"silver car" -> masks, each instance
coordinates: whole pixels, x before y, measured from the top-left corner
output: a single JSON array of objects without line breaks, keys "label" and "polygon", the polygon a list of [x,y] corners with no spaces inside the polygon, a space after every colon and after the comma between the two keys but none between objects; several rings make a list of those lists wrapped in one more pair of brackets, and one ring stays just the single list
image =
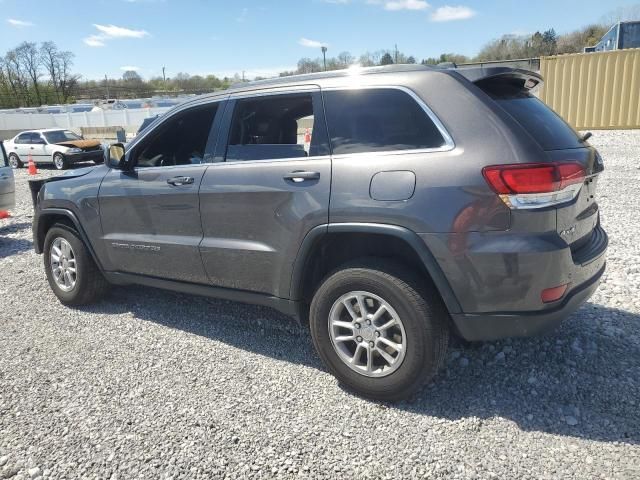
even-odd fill
[{"label": "silver car", "polygon": [[15,188],[13,172],[9,165],[7,156],[2,142],[0,142],[0,212],[12,209],[15,205]]},{"label": "silver car", "polygon": [[66,169],[71,164],[79,162],[92,161],[97,164],[104,162],[104,152],[99,140],[87,140],[67,129],[41,129],[21,132],[12,139],[4,143],[9,159],[9,164],[14,168],[20,168],[26,164],[30,156],[36,164],[53,163],[56,169],[61,170]]}]

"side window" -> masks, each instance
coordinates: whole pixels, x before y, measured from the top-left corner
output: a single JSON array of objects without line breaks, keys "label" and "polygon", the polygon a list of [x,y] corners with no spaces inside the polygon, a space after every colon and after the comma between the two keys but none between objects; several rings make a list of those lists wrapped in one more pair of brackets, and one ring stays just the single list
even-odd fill
[{"label": "side window", "polygon": [[237,100],[232,120],[226,157],[226,161],[235,161],[302,158],[328,154],[328,143],[322,115],[316,113],[322,110],[317,107],[320,103],[319,94],[305,93],[283,94]]},{"label": "side window", "polygon": [[30,133],[22,133],[24,134],[20,134],[16,139],[15,143],[18,144],[29,144],[31,143],[30,139],[31,135]]},{"label": "side window", "polygon": [[4,146],[3,142],[0,141],[0,155],[1,153],[0,160],[0,167],[5,167],[9,166],[8,160]]},{"label": "side window", "polygon": [[324,95],[327,119],[333,154],[341,154],[416,149],[436,148],[445,145],[444,138],[434,123],[422,107],[407,93],[397,89],[365,89],[326,91]]},{"label": "side window", "polygon": [[40,133],[34,132],[33,131],[30,135],[30,143],[35,144],[42,144],[46,143],[42,137]]},{"label": "side window", "polygon": [[137,167],[150,167],[184,165],[205,163],[205,157],[207,142],[218,107],[218,103],[201,106],[197,106],[175,115],[159,125],[150,134],[149,138],[144,139],[133,151],[134,163]]}]

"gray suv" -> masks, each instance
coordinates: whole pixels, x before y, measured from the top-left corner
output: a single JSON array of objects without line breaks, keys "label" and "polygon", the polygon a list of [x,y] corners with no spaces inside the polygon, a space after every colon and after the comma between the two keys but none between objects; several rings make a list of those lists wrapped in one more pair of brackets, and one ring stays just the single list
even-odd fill
[{"label": "gray suv", "polygon": [[138,284],[274,307],[308,325],[313,342],[326,367],[347,387],[364,396],[388,401],[406,397],[436,374],[445,357],[450,331],[471,342],[536,334],[560,322],[594,293],[605,268],[606,235],[600,225],[595,183],[604,166],[596,150],[530,92],[543,82],[536,73],[506,68],[458,69],[397,66],[284,78],[245,84],[217,94],[198,97],[171,110],[127,145],[113,144],[105,164],[32,185],[37,207],[33,225],[35,250],[43,255],[50,287],[62,302],[71,306],[96,301],[110,284]]}]

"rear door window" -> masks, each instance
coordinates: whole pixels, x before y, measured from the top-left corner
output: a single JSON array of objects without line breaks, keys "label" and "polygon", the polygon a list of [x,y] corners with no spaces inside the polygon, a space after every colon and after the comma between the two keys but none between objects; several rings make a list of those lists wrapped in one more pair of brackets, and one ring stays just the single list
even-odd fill
[{"label": "rear door window", "polygon": [[540,100],[523,89],[520,85],[505,81],[494,80],[489,82],[479,82],[478,86],[486,93],[532,136],[545,151],[579,148],[584,147],[584,143],[574,129],[550,108]]},{"label": "rear door window", "polygon": [[237,100],[235,105],[226,156],[226,161],[270,160],[304,158],[329,154],[326,130],[323,126],[321,105],[319,93],[286,93]]},{"label": "rear door window", "polygon": [[16,144],[30,144],[31,142],[31,133],[23,133],[18,136],[15,141]]},{"label": "rear door window", "polygon": [[337,154],[437,148],[444,146],[446,142],[443,135],[424,109],[408,93],[398,89],[382,88],[370,89],[329,90],[324,92],[324,96],[327,120],[333,153]]}]

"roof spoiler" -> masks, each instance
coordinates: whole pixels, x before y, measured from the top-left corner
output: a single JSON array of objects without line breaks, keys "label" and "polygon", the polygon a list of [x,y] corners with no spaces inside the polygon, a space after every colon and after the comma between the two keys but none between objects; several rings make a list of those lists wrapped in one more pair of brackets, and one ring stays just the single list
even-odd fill
[{"label": "roof spoiler", "polygon": [[489,82],[492,80],[511,80],[521,82],[524,89],[532,91],[543,85],[544,81],[541,75],[535,72],[522,69],[516,69],[508,67],[475,67],[471,68],[461,68],[455,69],[455,72],[461,75],[469,81],[475,84]]}]

